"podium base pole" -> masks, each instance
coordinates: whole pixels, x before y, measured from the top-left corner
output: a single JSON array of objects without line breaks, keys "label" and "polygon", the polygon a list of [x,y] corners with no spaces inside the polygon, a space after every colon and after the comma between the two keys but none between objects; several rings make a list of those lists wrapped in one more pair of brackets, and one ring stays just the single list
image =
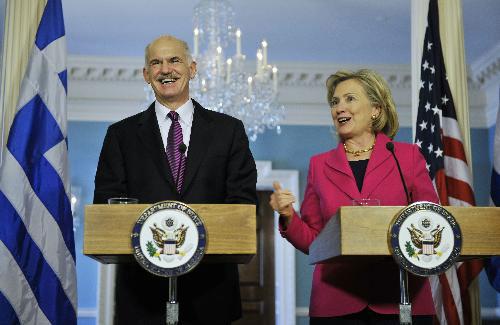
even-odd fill
[{"label": "podium base pole", "polygon": [[400,324],[408,325],[412,325],[411,305],[409,296],[408,285],[408,272],[400,267],[400,312],[399,316]]},{"label": "podium base pole", "polygon": [[406,305],[404,304],[400,304],[400,314],[399,316],[400,324],[409,325],[413,324],[412,323],[411,310],[411,304]]},{"label": "podium base pole", "polygon": [[177,299],[177,277],[169,277],[169,299],[166,304],[166,325],[177,325],[179,317],[179,305]]}]

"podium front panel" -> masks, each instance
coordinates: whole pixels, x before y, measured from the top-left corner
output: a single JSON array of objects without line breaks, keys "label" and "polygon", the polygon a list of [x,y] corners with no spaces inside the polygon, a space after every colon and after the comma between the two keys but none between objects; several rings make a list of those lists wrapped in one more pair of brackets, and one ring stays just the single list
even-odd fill
[{"label": "podium front panel", "polygon": [[[207,232],[207,248],[204,261],[211,262],[223,262],[246,263],[256,254],[256,210],[254,205],[234,204],[188,204],[202,219]],[[103,204],[95,204],[85,206],[84,239],[83,253],[103,263],[116,263],[133,261],[131,241],[131,234],[133,226],[142,212],[150,206],[149,204],[117,204],[113,205]]]}]

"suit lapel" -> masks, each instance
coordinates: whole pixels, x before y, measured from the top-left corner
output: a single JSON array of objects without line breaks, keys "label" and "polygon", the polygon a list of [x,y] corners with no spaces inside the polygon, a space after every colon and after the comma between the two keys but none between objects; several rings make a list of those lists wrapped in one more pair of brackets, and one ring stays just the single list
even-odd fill
[{"label": "suit lapel", "polygon": [[185,191],[193,180],[197,172],[209,146],[209,145],[213,138],[211,124],[211,119],[202,106],[194,100],[192,100],[194,105],[193,123],[192,123],[190,139],[183,185],[181,191],[181,195]]},{"label": "suit lapel", "polygon": [[327,157],[325,167],[325,173],[327,177],[331,182],[335,186],[349,197],[352,199],[359,198],[360,194],[356,184],[356,182],[344,151],[340,142],[336,149],[332,151],[332,154]]},{"label": "suit lapel", "polygon": [[391,159],[391,153],[386,148],[386,143],[391,140],[384,134],[380,133],[377,136],[375,145],[374,150],[371,155],[367,167],[363,183],[362,192],[363,197],[369,198],[372,192],[378,187],[381,182],[385,180],[388,175],[393,171],[395,165],[386,162]]},{"label": "suit lapel", "polygon": [[138,123],[138,138],[145,148],[149,153],[163,176],[174,189],[175,189],[173,178],[171,174],[164,147],[155,113],[155,104],[153,102],[148,109],[144,112],[142,117]]}]

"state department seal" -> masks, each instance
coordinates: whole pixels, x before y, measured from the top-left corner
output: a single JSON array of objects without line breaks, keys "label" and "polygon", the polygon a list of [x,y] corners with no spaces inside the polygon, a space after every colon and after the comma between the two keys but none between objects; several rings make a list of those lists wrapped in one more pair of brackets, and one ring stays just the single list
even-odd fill
[{"label": "state department seal", "polygon": [[403,209],[392,221],[389,230],[389,241],[392,254],[398,264],[409,272],[421,276],[429,276],[443,273],[455,263],[461,252],[462,238],[460,227],[453,216],[445,209],[440,205],[429,202],[416,202]]},{"label": "state department seal", "polygon": [[144,210],[134,225],[131,236],[134,256],[138,263],[148,271],[156,275],[166,277],[173,277],[182,275],[194,269],[204,256],[206,244],[206,232],[203,222],[193,209],[183,203],[175,201],[161,201]]}]

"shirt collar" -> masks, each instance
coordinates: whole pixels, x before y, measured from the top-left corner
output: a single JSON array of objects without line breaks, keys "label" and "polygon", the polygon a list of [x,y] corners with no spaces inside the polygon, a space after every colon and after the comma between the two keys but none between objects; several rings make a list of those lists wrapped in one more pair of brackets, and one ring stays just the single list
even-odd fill
[{"label": "shirt collar", "polygon": [[[175,110],[179,114],[179,118],[181,122],[185,123],[186,125],[191,126],[192,124],[194,110],[194,106],[192,100],[188,99],[189,100]],[[168,119],[167,113],[171,111],[169,108],[163,105],[159,101],[155,100],[155,112],[157,116],[158,121]]]}]

